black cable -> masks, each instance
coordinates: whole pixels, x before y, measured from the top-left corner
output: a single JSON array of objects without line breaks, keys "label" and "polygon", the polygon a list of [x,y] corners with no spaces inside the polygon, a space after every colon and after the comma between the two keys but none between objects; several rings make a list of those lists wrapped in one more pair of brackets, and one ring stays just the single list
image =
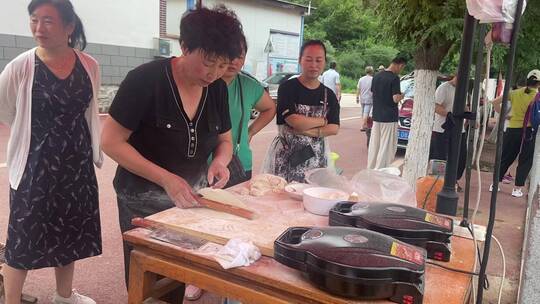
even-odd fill
[{"label": "black cable", "polygon": [[435,181],[434,181],[426,195],[426,196],[422,204],[422,209],[425,209],[427,201],[429,197],[429,196],[433,190],[433,189],[440,177],[439,173],[436,177]]},{"label": "black cable", "polygon": [[[480,247],[477,245],[479,244],[475,244],[479,262],[481,265],[482,261],[480,250]],[[484,283],[484,289],[489,289],[490,284],[487,276],[485,276]],[[472,223],[468,223],[466,227],[468,227],[467,228],[471,234],[471,236],[474,240],[472,228],[471,230]]]},{"label": "black cable", "polygon": [[428,261],[426,261],[426,264],[434,265],[435,266],[448,270],[455,272],[461,273],[465,274],[478,276],[479,274],[480,273],[466,271],[452,268],[439,264],[434,262]]},{"label": "black cable", "polygon": [[[476,250],[478,257],[479,262],[481,265],[482,260],[480,252],[480,248],[477,243],[476,245],[475,243]],[[467,228],[471,234],[471,237],[475,238],[473,236],[473,232],[470,226],[472,225],[468,223]]]}]

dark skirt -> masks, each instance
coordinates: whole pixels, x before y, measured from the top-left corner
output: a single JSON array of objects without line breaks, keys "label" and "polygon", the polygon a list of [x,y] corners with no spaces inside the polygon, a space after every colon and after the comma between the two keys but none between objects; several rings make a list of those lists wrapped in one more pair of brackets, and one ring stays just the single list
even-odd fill
[{"label": "dark skirt", "polygon": [[47,267],[61,267],[83,258],[99,255],[102,251],[97,182],[94,169],[90,133],[84,114],[93,96],[91,82],[86,72],[78,60],[70,76],[65,79],[59,79],[36,57],[35,75],[32,94],[31,131],[30,150],[22,179],[16,190],[10,188],[10,214],[5,256],[7,264],[18,269],[35,269]]}]

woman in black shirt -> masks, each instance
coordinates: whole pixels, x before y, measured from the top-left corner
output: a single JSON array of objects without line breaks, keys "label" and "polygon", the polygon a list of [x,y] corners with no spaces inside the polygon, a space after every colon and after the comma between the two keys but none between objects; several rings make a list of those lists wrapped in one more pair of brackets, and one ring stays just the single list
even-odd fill
[{"label": "woman in black shirt", "polygon": [[312,40],[305,43],[302,47],[300,57],[302,72],[298,78],[291,79],[280,85],[278,90],[277,121],[279,129],[279,134],[274,140],[269,149],[264,165],[264,171],[284,178],[289,182],[294,181],[303,182],[305,172],[311,169],[327,167],[330,150],[325,137],[338,134],[340,121],[339,117],[340,107],[334,92],[319,82],[318,78],[325,66],[326,52],[323,42],[316,40]]},{"label": "woman in black shirt", "polygon": [[[142,65],[130,72],[122,83],[109,111],[110,117],[105,123],[102,138],[103,150],[119,164],[114,181],[119,210],[121,232],[132,229],[131,218],[144,217],[175,206],[185,208],[197,206],[197,197],[193,189],[211,185],[217,188],[223,187],[229,179],[228,165],[232,154],[231,126],[228,107],[226,84],[221,79],[230,61],[241,54],[242,27],[234,13],[222,7],[211,9],[201,8],[188,12],[181,20],[179,40],[183,56],[158,60]],[[124,246],[126,281],[128,277],[130,247]],[[214,160],[208,165],[207,161],[211,154]]]}]

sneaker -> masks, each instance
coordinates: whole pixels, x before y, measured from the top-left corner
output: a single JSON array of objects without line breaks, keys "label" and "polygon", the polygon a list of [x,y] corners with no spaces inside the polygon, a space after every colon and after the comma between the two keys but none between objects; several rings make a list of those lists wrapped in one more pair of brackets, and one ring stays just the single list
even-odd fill
[{"label": "sneaker", "polygon": [[185,290],[185,294],[184,298],[189,301],[195,301],[201,298],[202,294],[203,294],[203,290],[193,285],[187,285]]},{"label": "sneaker", "polygon": [[513,178],[510,174],[508,174],[504,176],[502,180],[502,183],[507,184],[508,184],[512,183],[514,179]]},{"label": "sneaker", "polygon": [[[491,184],[489,188],[489,192],[492,192],[493,190],[493,184]],[[500,187],[498,187],[497,192],[499,192],[500,191]]]},{"label": "sneaker", "polygon": [[512,196],[514,197],[518,197],[518,198],[523,196],[523,193],[521,188],[513,188],[512,192]]},{"label": "sneaker", "polygon": [[65,298],[61,296],[56,292],[55,292],[52,303],[55,304],[96,304],[96,302],[92,299],[86,296],[79,294],[76,290],[72,290],[72,294],[69,298]]}]

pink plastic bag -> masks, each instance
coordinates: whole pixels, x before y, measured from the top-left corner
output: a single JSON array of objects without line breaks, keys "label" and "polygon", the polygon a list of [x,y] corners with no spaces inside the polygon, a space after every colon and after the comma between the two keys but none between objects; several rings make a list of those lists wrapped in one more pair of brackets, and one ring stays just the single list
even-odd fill
[{"label": "pink plastic bag", "polygon": [[492,41],[496,43],[501,43],[506,45],[510,44],[512,36],[513,24],[505,23],[494,23],[492,29]]}]

